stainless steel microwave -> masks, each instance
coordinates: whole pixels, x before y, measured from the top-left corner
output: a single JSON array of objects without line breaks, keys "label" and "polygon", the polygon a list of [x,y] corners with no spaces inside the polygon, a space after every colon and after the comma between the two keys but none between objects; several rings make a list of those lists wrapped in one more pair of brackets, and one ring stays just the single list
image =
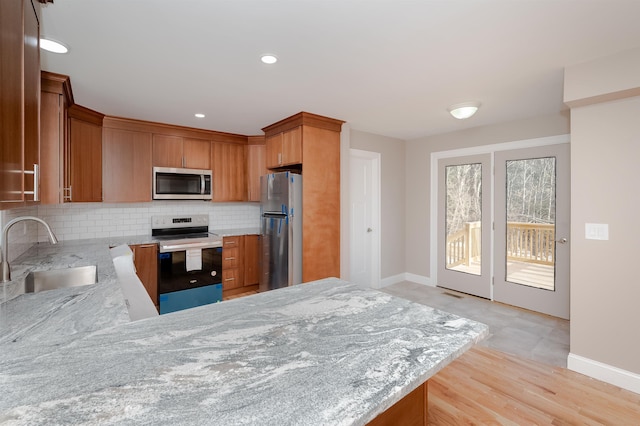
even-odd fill
[{"label": "stainless steel microwave", "polygon": [[177,168],[153,167],[153,200],[184,200],[188,199],[199,200],[212,200],[212,171],[208,170]]}]

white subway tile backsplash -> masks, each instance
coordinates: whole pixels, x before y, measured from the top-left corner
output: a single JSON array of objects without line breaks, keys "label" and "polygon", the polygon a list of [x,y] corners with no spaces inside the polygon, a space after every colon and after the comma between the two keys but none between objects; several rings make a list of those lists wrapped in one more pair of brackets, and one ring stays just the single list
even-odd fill
[{"label": "white subway tile backsplash", "polygon": [[[146,235],[151,233],[151,215],[209,214],[209,225],[211,229],[232,229],[252,227],[259,227],[259,203],[220,203],[165,201],[157,201],[149,203],[138,203],[126,204],[110,203],[106,204],[84,203],[76,203],[33,207],[31,214],[40,217],[49,223],[58,237],[61,241],[88,238],[99,238],[132,235]],[[46,241],[46,234],[33,226],[34,231],[33,242],[26,244],[30,246],[35,241]],[[7,221],[14,217],[15,213],[11,213],[11,217]]]}]

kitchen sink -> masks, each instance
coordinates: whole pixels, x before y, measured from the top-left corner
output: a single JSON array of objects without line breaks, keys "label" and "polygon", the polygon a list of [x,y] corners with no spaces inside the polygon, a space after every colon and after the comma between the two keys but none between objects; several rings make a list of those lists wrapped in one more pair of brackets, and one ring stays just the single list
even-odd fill
[{"label": "kitchen sink", "polygon": [[90,266],[74,267],[43,271],[34,271],[29,273],[25,279],[25,293],[32,293],[63,288],[80,286],[94,284],[98,282],[96,265],[88,265]]}]

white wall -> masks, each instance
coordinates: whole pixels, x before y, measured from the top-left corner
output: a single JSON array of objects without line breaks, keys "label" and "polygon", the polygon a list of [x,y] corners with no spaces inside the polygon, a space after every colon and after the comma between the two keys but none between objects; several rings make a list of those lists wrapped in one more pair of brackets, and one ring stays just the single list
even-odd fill
[{"label": "white wall", "polygon": [[381,245],[381,277],[383,285],[396,281],[400,281],[404,279],[403,275],[406,270],[405,263],[405,161],[405,141],[355,130],[350,131],[350,148],[381,153],[381,231],[380,235]]},{"label": "white wall", "polygon": [[[640,238],[640,193],[638,189],[640,174],[638,163],[640,154],[640,49],[636,49],[569,68],[565,72],[566,87],[565,99],[571,106],[572,162],[571,330],[569,368],[640,393],[640,286],[637,272],[635,268]],[[604,241],[585,238],[585,223],[607,224],[609,228],[609,239]]]}]

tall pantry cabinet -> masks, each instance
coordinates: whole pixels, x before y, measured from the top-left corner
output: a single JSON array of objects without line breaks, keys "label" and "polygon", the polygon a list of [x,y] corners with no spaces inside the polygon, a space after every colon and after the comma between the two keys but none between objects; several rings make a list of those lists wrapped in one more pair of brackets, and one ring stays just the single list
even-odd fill
[{"label": "tall pantry cabinet", "polygon": [[340,276],[340,134],[343,121],[304,112],[302,112],[261,129],[265,132],[267,168],[273,171],[293,170],[302,174],[303,199],[302,204],[302,264],[303,283],[324,278]]}]

